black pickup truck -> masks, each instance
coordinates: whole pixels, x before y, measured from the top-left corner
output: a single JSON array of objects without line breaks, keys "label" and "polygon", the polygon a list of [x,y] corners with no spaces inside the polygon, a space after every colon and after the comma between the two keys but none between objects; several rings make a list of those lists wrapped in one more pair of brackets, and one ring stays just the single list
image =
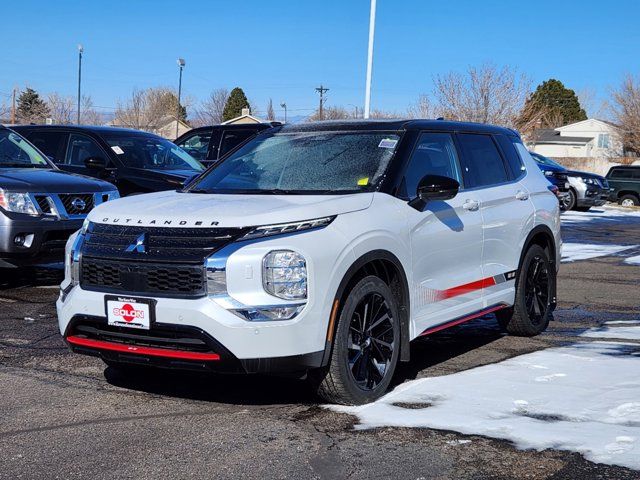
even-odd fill
[{"label": "black pickup truck", "polygon": [[623,206],[640,206],[640,166],[615,166],[610,169],[606,176],[611,188],[609,200],[618,203]]},{"label": "black pickup truck", "polygon": [[7,275],[1,269],[41,264],[62,262],[65,243],[70,235],[81,227],[88,212],[96,205],[118,197],[118,192],[114,186],[107,182],[75,174],[67,173],[59,169],[28,141],[17,133],[0,125],[0,275]]}]

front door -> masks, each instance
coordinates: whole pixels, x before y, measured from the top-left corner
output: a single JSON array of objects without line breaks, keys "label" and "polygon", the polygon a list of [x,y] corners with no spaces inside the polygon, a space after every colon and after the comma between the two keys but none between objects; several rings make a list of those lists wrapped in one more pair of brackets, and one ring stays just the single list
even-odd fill
[{"label": "front door", "polygon": [[[410,236],[413,272],[411,311],[413,322],[412,338],[428,329],[477,311],[482,308],[482,294],[483,280],[481,264],[482,252],[482,228],[481,203],[476,191],[467,191],[462,185],[459,193],[452,200],[428,202],[421,212],[407,206],[411,231]],[[448,133],[425,132],[421,134],[409,161],[401,186],[401,196],[414,199],[419,180],[428,174],[450,177],[463,184],[459,160],[452,136]]]},{"label": "front door", "polygon": [[[110,164],[110,158],[98,144],[97,142],[87,135],[75,133],[70,133],[68,142],[64,159],[58,166],[64,170],[74,173],[95,177],[115,183],[115,179],[112,175],[113,170]],[[104,169],[91,168],[87,168],[85,161],[91,157],[103,159],[108,168]]]}]

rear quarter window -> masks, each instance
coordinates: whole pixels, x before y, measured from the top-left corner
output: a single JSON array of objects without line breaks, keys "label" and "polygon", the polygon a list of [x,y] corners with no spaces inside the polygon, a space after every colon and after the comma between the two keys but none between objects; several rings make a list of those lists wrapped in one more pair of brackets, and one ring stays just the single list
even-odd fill
[{"label": "rear quarter window", "polygon": [[505,135],[496,135],[495,137],[505,157],[510,175],[513,180],[517,180],[523,177],[526,172],[526,168],[515,147],[514,143],[522,143],[518,137],[508,137]]}]

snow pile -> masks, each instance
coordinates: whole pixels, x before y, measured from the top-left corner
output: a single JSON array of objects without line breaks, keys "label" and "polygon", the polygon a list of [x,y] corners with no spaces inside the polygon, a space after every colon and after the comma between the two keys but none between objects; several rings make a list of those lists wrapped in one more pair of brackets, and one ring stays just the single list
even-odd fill
[{"label": "snow pile", "polygon": [[630,257],[625,259],[625,263],[635,265],[640,265],[640,255],[638,255],[636,256]]},{"label": "snow pile", "polygon": [[562,213],[561,218],[562,222],[569,223],[582,223],[594,221],[611,222],[637,221],[640,220],[640,210],[635,210],[620,208],[609,206],[591,208],[588,212],[568,211]]},{"label": "snow pile", "polygon": [[[592,461],[640,469],[640,344],[593,342],[535,352],[498,363],[446,376],[421,379],[405,383],[375,403],[357,407],[328,407],[355,415],[361,420],[358,429],[390,426],[403,427],[426,427],[481,435],[513,441],[520,448],[545,449],[549,448],[579,452]],[[403,404],[424,405],[424,408],[403,408]]]},{"label": "snow pile", "polygon": [[603,256],[614,255],[630,248],[636,248],[633,246],[611,245],[588,244],[564,242],[562,245],[562,255],[561,262],[569,262],[581,260],[585,260]]},{"label": "snow pile", "polygon": [[[621,320],[617,322],[606,322],[604,326],[587,330],[580,335],[581,337],[598,338],[618,339],[635,340],[640,340],[640,326],[609,327],[608,325],[620,324]],[[628,321],[630,325],[635,321]]]}]

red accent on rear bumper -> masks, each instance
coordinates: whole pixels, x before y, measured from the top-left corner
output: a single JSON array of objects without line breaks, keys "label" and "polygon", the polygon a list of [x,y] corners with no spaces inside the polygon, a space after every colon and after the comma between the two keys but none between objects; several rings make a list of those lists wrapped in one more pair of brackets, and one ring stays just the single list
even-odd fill
[{"label": "red accent on rear bumper", "polygon": [[216,361],[220,360],[220,355],[213,353],[191,352],[187,351],[139,346],[96,340],[75,336],[67,336],[66,341],[73,345],[91,348],[98,350],[106,350],[141,355],[197,361]]},{"label": "red accent on rear bumper", "polygon": [[426,330],[419,335],[420,336],[428,335],[451,327],[483,316],[488,314],[502,309],[507,308],[507,305],[498,305],[493,307],[483,310],[467,316],[454,320],[432,327]]}]

